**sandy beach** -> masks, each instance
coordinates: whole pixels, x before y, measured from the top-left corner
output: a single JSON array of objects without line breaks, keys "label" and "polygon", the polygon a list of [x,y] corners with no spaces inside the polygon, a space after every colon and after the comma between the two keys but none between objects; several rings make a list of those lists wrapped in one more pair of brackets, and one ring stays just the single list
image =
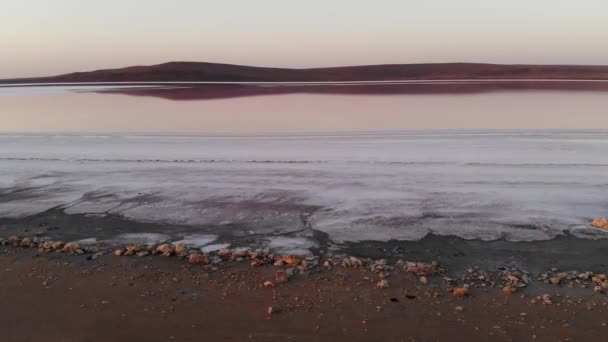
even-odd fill
[{"label": "sandy beach", "polygon": [[[373,261],[362,258],[348,258],[353,262],[346,264],[335,258],[328,258],[330,266],[320,257],[318,266],[306,267],[274,266],[268,263],[253,267],[251,255],[226,255],[210,264],[189,264],[185,258],[150,255],[144,257],[86,253],[82,255],[9,246],[0,248],[0,299],[5,310],[0,326],[4,341],[131,341],[135,338],[148,341],[193,341],[202,338],[221,341],[310,341],[427,341],[440,340],[463,341],[489,339],[500,341],[572,341],[595,338],[606,329],[606,314],[608,301],[604,295],[593,290],[593,281],[578,274],[572,279],[570,273],[556,285],[509,267],[487,272],[472,265],[461,271],[446,270],[442,265]],[[276,274],[285,271],[294,273],[281,283]],[[466,288],[466,284],[471,284],[462,296],[459,290]],[[554,269],[551,280],[562,270]],[[255,260],[263,260],[263,256],[256,255]],[[513,286],[512,292],[503,288]]]}]

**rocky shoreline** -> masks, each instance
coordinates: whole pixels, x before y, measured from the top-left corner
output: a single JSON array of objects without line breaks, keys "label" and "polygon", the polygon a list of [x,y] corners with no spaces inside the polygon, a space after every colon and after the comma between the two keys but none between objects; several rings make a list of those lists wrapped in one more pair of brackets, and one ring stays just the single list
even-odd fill
[{"label": "rocky shoreline", "polygon": [[[573,293],[573,289],[589,289],[601,294],[608,293],[608,276],[604,273],[585,270],[561,270],[553,266],[541,272],[533,273],[519,267],[510,267],[507,262],[495,269],[490,269],[471,264],[462,272],[451,271],[437,261],[410,261],[398,259],[391,262],[385,258],[377,259],[342,254],[328,255],[282,255],[269,252],[243,248],[230,249],[225,248],[209,253],[203,253],[199,248],[190,248],[185,244],[180,242],[142,245],[132,244],[117,247],[98,242],[84,246],[76,242],[44,240],[38,237],[22,237],[14,235],[6,239],[0,238],[0,245],[18,248],[35,249],[39,254],[58,253],[84,257],[87,261],[108,254],[118,257],[173,257],[186,262],[191,266],[199,265],[204,272],[214,272],[232,263],[248,264],[252,268],[271,266],[277,268],[275,279],[264,281],[263,286],[272,287],[276,283],[284,283],[296,274],[304,275],[334,268],[358,268],[370,270],[374,275],[373,281],[379,289],[389,288],[391,275],[398,273],[412,274],[417,277],[420,284],[427,285],[430,279],[434,279],[434,283],[442,282],[441,290],[460,298],[465,297],[479,288],[494,288],[505,296],[520,294],[523,299],[526,295],[523,289],[553,286],[552,290]],[[552,304],[550,293],[543,293],[531,299],[532,303]]]}]

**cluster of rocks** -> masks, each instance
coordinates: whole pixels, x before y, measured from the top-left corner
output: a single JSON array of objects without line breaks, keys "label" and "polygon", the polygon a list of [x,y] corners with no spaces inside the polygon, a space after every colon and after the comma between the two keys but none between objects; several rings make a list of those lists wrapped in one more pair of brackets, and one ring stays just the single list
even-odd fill
[{"label": "cluster of rocks", "polygon": [[501,288],[502,294],[509,296],[514,294],[521,288],[527,287],[532,280],[529,272],[515,268],[506,267],[502,267],[492,273],[472,266],[466,269],[459,279],[455,279],[450,277],[444,277],[446,284],[450,285],[458,282],[464,284],[459,290],[454,292],[455,295],[461,297],[467,295],[470,288],[475,288],[496,287]]},{"label": "cluster of rocks", "polygon": [[35,238],[21,237],[14,235],[5,240],[0,239],[2,245],[6,245],[24,248],[37,248],[41,252],[59,252],[68,253],[76,255],[82,255],[87,253],[88,251],[77,243],[73,242],[66,243],[62,241],[52,241],[46,240],[44,241],[36,237]]},{"label": "cluster of rocks", "polygon": [[544,294],[540,296],[538,296],[530,301],[531,304],[540,303],[547,305],[551,305],[553,304],[552,297],[548,294]]},{"label": "cluster of rocks", "polygon": [[[317,267],[331,269],[335,267],[348,268],[367,268],[378,276],[376,286],[382,289],[390,287],[389,278],[392,272],[406,272],[417,276],[420,283],[426,285],[429,281],[429,276],[442,275],[448,291],[457,297],[466,297],[473,288],[493,287],[500,288],[504,295],[509,296],[532,283],[532,276],[527,271],[511,267],[504,267],[492,272],[481,270],[477,267],[470,267],[458,277],[454,278],[447,276],[447,271],[439,266],[437,262],[428,263],[399,260],[391,265],[384,259],[376,260],[352,256],[338,255],[321,260],[317,256],[283,255],[274,254],[266,251],[258,251],[240,248],[234,249],[221,249],[212,253],[204,253],[197,249],[189,248],[182,242],[173,243],[138,245],[133,244],[116,248],[113,254],[117,256],[136,256],[143,257],[151,255],[172,256],[187,260],[190,265],[202,265],[207,271],[215,271],[221,262],[248,262],[253,267],[268,265],[285,268],[277,271],[274,280],[268,280],[262,284],[269,287],[286,282],[296,273],[305,273]],[[535,277],[535,281],[562,286],[590,288],[600,293],[608,292],[608,275],[600,273],[571,271],[563,273],[554,268]],[[36,238],[20,237],[15,235],[5,239],[0,239],[1,245],[25,248],[36,248],[41,252],[57,252],[81,255],[98,251],[97,247],[91,246],[84,247],[75,242],[52,241]],[[549,304],[550,297],[541,297],[535,301]],[[94,254],[93,258],[102,252]],[[603,225],[603,221],[597,220]]]},{"label": "cluster of rocks", "polygon": [[150,255],[159,255],[169,257],[174,256],[182,259],[186,259],[190,264],[215,265],[225,261],[238,262],[249,261],[252,267],[256,267],[270,264],[279,267],[283,266],[288,267],[288,272],[292,274],[297,271],[304,272],[319,265],[318,257],[310,255],[311,256],[286,255],[282,256],[266,252],[244,249],[234,249],[232,250],[224,248],[212,253],[204,253],[197,249],[188,248],[184,243],[176,243],[175,244],[145,245],[129,245],[118,248],[114,251],[114,255],[119,256],[138,256],[142,257]]},{"label": "cluster of rocks", "polygon": [[549,271],[543,273],[536,279],[547,284],[560,285],[572,287],[577,286],[584,288],[593,287],[594,291],[602,293],[608,290],[608,278],[606,274],[600,273],[595,274],[589,271],[583,272],[574,271],[564,272],[560,272],[558,269],[554,268]]},{"label": "cluster of rocks", "polygon": [[597,217],[592,221],[591,225],[596,228],[608,230],[608,219],[607,219],[604,217]]}]

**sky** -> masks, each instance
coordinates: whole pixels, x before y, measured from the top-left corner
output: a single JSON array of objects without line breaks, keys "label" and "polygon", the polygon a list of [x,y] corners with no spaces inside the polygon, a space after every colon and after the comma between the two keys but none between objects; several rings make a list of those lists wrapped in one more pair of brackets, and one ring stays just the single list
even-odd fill
[{"label": "sky", "polygon": [[608,64],[608,0],[383,0],[314,0],[300,1],[278,0],[182,0],[178,1],[154,0],[0,0],[0,78],[52,75],[69,72],[178,61],[204,61],[263,66],[305,67],[396,63],[453,62],[481,62],[515,64]]}]

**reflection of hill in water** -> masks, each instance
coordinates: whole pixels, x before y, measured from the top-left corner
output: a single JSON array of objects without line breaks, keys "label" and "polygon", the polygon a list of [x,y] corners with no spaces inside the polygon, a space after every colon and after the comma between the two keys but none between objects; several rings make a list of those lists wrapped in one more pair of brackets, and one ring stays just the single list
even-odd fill
[{"label": "reflection of hill in water", "polygon": [[608,91],[608,82],[595,82],[591,81],[579,82],[548,81],[510,82],[467,82],[432,84],[364,84],[342,85],[305,85],[285,86],[279,85],[275,86],[261,85],[193,85],[170,87],[134,88],[118,88],[99,91],[103,93],[122,94],[134,96],[145,96],[161,98],[172,100],[193,100],[222,99],[253,96],[291,94],[301,93],[306,94],[349,95],[403,95],[414,94],[418,95],[431,94],[469,94],[508,91],[595,91],[604,92]]}]

